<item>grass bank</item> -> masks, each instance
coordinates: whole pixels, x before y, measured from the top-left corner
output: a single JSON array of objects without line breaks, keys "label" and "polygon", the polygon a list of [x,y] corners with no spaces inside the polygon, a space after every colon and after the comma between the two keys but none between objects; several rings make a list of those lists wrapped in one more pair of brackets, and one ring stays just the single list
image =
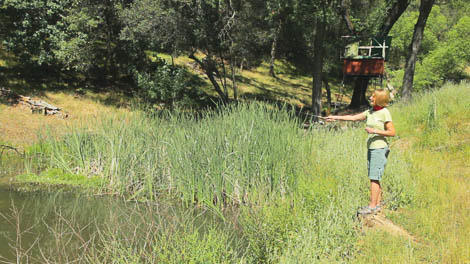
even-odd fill
[{"label": "grass bank", "polygon": [[[415,194],[413,200],[406,206],[401,207],[396,211],[389,212],[387,216],[396,223],[402,226],[414,236],[412,240],[398,236],[391,236],[387,233],[382,231],[373,232],[365,236],[361,249],[362,253],[358,258],[359,263],[470,263],[470,240],[468,236],[470,229],[470,167],[468,162],[470,157],[470,101],[468,95],[470,88],[468,82],[458,85],[449,84],[440,89],[423,94],[415,95],[413,103],[408,105],[400,104],[393,107],[395,122],[400,138],[395,144],[394,149],[399,152],[410,165],[410,171]],[[409,191],[408,185],[404,191]]]},{"label": "grass bank", "polygon": [[469,259],[470,240],[466,237],[470,221],[468,211],[470,207],[468,166],[469,150],[469,84],[447,86],[435,91],[416,96],[412,104],[396,104],[390,107],[399,136],[392,140],[392,151],[383,183],[387,205],[386,216],[409,231],[415,239],[411,240],[379,230],[363,233],[355,216],[356,209],[368,201],[368,182],[366,170],[366,137],[362,126],[311,127],[307,130],[289,109],[280,109],[261,103],[233,105],[197,116],[171,113],[150,116],[137,112],[105,115],[70,128],[59,138],[48,132],[42,134],[40,142],[25,149],[29,159],[26,167],[37,178],[54,176],[58,170],[64,172],[58,176],[71,175],[80,179],[98,179],[93,192],[117,194],[135,200],[148,200],[172,197],[188,208],[196,205],[215,210],[228,226],[216,226],[202,230],[183,222],[176,232],[147,231],[144,242],[140,236],[123,239],[112,223],[100,237],[102,248],[86,252],[89,262],[131,263],[150,260],[173,263],[288,263],[343,262],[372,263],[466,263]]}]

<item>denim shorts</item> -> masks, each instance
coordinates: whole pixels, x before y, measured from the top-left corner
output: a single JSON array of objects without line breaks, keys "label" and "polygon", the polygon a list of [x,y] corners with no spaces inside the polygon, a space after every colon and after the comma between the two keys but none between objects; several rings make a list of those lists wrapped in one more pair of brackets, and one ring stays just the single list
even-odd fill
[{"label": "denim shorts", "polygon": [[388,147],[384,147],[386,148],[374,149],[368,149],[367,159],[368,161],[368,176],[370,180],[375,180],[380,181],[384,173],[386,162],[387,164],[387,159],[390,151]]}]

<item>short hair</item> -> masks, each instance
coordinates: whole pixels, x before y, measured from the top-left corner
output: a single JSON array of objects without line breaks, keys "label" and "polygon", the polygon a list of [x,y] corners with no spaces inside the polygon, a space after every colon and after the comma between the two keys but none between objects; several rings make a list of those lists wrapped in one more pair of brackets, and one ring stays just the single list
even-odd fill
[{"label": "short hair", "polygon": [[375,100],[375,104],[379,106],[384,107],[388,106],[388,105],[390,101],[390,94],[388,90],[380,88],[381,89],[376,89],[374,92]]}]

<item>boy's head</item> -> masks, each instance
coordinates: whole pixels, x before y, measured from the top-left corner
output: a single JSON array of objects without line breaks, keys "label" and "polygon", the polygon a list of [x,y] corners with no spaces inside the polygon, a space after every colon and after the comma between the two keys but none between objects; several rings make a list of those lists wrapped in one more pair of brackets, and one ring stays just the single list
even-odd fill
[{"label": "boy's head", "polygon": [[388,90],[380,88],[375,90],[372,96],[375,98],[375,105],[383,107],[389,106],[388,105],[390,101],[390,94],[388,91]]}]

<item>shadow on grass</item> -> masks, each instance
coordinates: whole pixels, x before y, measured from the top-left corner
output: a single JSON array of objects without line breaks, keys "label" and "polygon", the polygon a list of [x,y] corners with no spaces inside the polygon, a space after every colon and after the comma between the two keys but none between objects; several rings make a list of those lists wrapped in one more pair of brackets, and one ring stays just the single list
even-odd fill
[{"label": "shadow on grass", "polygon": [[[282,85],[289,86],[295,88],[299,88],[303,90],[304,91],[310,91],[311,87],[306,86],[302,84],[296,83],[282,78],[278,76],[274,77],[270,77],[268,78],[272,78],[273,81]],[[236,76],[237,82],[242,83],[248,85],[253,85],[255,82],[258,86],[263,83],[259,81],[254,78],[250,78],[239,75]],[[266,86],[274,88],[277,86],[265,84],[265,86]]]},{"label": "shadow on grass", "polygon": [[25,96],[45,96],[45,93],[49,91],[74,91],[84,85],[82,80],[79,75],[73,75],[59,71],[51,67],[43,66],[16,66],[12,67],[0,67],[0,85],[5,88],[9,89],[13,92]]},{"label": "shadow on grass", "polygon": [[[242,77],[241,80],[244,84],[248,84],[252,86],[260,91],[260,93],[244,93],[243,97],[248,99],[251,98],[262,101],[276,103],[277,101],[285,103],[285,99],[292,99],[302,101],[303,99],[297,94],[292,94],[285,91],[275,90],[276,86],[266,84],[253,78]],[[304,90],[306,89],[304,85],[294,84],[286,80],[278,79],[278,82],[287,85]]]},{"label": "shadow on grass", "polygon": [[[133,100],[138,95],[138,91],[131,77],[127,75],[121,75],[116,78],[113,78],[104,72],[94,71],[93,75],[85,77],[84,75],[74,72],[68,72],[52,67],[32,65],[26,66],[21,65],[10,67],[0,67],[0,87],[10,90],[15,94],[24,96],[35,97],[41,97],[47,100],[46,92],[62,92],[79,97],[88,98],[98,103],[109,106],[122,107],[129,107]],[[191,74],[191,85],[185,93],[184,103],[193,108],[203,108],[209,105],[213,105],[218,99],[211,96],[201,90],[205,83],[197,74]],[[8,105],[12,104],[8,98],[1,97],[0,104]]]},{"label": "shadow on grass", "polygon": [[279,63],[281,64],[276,64],[276,68],[275,72],[277,75],[282,74],[284,74],[295,77],[304,76],[305,74],[305,73],[297,69],[293,64],[287,63]]}]

